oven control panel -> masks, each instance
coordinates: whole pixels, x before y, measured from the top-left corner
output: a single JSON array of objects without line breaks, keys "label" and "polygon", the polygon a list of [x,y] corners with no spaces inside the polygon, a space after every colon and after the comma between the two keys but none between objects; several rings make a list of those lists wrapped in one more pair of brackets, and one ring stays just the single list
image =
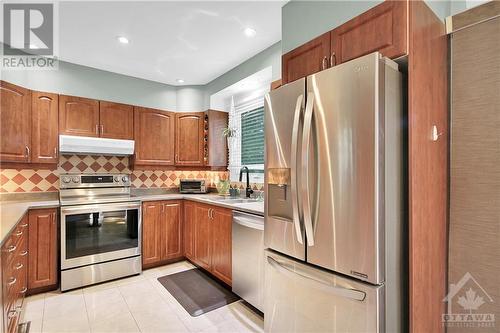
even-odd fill
[{"label": "oven control panel", "polygon": [[100,187],[126,187],[130,186],[130,174],[60,174],[60,188],[77,188]]}]

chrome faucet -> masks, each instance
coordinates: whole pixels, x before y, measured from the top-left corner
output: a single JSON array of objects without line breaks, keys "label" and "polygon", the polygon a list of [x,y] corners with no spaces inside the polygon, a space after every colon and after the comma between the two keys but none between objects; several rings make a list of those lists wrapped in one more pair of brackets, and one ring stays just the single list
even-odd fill
[{"label": "chrome faucet", "polygon": [[249,170],[247,166],[244,166],[240,169],[239,180],[241,183],[242,179],[243,172],[246,172],[246,185],[245,194],[246,198],[250,198],[251,194],[254,192],[250,186],[249,174]]}]

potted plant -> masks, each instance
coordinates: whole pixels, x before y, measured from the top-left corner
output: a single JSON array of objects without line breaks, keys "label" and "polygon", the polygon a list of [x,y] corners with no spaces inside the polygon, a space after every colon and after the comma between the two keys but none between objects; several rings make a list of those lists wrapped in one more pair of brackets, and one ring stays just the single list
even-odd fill
[{"label": "potted plant", "polygon": [[224,138],[225,136],[227,140],[228,154],[228,162],[230,159],[230,151],[235,148],[232,146],[233,138],[235,138],[237,134],[237,130],[236,129],[231,127],[229,125],[222,130],[222,135]]}]

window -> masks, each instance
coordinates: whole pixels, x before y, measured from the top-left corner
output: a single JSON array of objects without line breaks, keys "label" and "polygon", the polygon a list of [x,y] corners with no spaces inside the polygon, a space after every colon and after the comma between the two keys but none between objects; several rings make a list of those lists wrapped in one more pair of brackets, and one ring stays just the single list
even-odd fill
[{"label": "window", "polygon": [[229,147],[229,168],[231,181],[239,181],[239,174],[242,166],[247,166],[250,171],[250,181],[254,183],[264,183],[264,97],[265,91],[251,99],[246,99],[238,103],[232,97],[229,115],[229,126],[235,130],[236,136],[228,139]]},{"label": "window", "polygon": [[243,113],[241,117],[241,164],[245,165],[264,164],[264,107],[259,107],[259,108]]}]

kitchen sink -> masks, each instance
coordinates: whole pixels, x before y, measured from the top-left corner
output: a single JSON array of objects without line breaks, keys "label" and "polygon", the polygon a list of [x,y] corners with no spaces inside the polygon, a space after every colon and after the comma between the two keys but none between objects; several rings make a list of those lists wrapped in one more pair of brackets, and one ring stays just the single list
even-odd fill
[{"label": "kitchen sink", "polygon": [[211,198],[210,200],[221,202],[234,203],[232,204],[239,203],[246,203],[259,202],[259,199],[253,198],[239,198],[223,197],[219,197],[217,198]]}]

